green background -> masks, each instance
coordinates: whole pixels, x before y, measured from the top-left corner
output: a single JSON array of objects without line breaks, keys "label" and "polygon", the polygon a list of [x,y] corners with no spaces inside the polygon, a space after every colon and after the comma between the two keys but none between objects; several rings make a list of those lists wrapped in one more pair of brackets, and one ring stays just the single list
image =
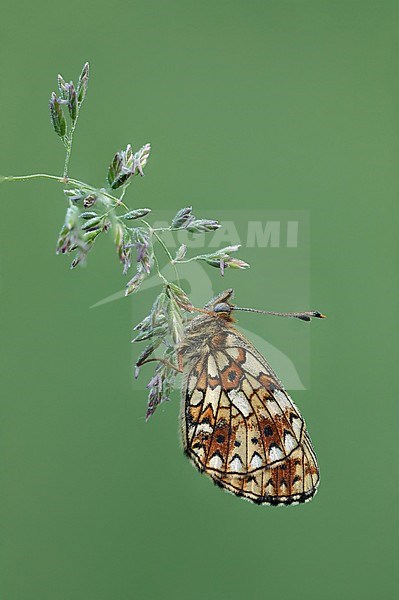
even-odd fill
[{"label": "green background", "polygon": [[[1,20],[1,173],[61,172],[64,151],[49,125],[47,102],[58,72],[75,79],[84,60],[91,60],[92,78],[78,131],[70,173],[100,185],[112,153],[130,141],[137,147],[150,140],[154,147],[145,178],[136,181],[127,195],[131,205],[173,210],[192,203],[201,217],[212,218],[212,210],[306,210],[311,216],[311,303],[329,316],[328,321],[311,323],[311,389],[294,394],[305,416],[319,457],[323,477],[319,493],[311,504],[285,509],[257,507],[217,490],[188,464],[180,448],[177,435],[178,395],[145,425],[145,391],[131,385],[131,324],[148,309],[152,292],[90,310],[91,305],[122,287],[123,281],[110,241],[98,245],[87,268],[69,272],[67,259],[54,256],[55,241],[66,206],[61,190],[51,181],[1,185],[1,559],[0,596],[6,600],[67,600],[299,598],[396,598],[397,468],[396,302],[396,214],[399,148],[398,3],[385,1],[168,1],[94,3],[72,0],[63,3],[15,1],[3,6]],[[227,273],[223,286],[234,286],[243,304],[267,307],[267,261],[262,253],[251,271]],[[259,318],[259,324],[288,342],[305,324]],[[296,304],[294,297],[281,299],[281,309]],[[242,315],[240,322],[248,328],[252,315]]]}]

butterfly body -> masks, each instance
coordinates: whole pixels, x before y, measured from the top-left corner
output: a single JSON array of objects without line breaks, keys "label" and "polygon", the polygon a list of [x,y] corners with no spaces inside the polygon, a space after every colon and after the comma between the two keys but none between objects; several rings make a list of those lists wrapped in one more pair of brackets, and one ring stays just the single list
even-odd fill
[{"label": "butterfly body", "polygon": [[218,486],[258,504],[285,505],[309,501],[316,492],[319,480],[317,461],[302,417],[269,364],[247,339],[235,327],[230,308],[231,289],[207,304],[206,312],[194,318],[188,326],[179,349],[179,355],[184,375],[181,420],[183,443],[186,454],[199,470],[206,473]]}]

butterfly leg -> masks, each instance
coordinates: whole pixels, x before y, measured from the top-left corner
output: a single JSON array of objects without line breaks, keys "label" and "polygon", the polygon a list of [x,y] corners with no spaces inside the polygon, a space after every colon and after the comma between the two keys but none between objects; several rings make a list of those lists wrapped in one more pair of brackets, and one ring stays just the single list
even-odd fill
[{"label": "butterfly leg", "polygon": [[160,362],[178,372],[182,372],[183,370],[181,366],[177,367],[165,358],[154,358],[156,357],[147,359],[140,363],[140,366],[147,363],[152,362]]}]

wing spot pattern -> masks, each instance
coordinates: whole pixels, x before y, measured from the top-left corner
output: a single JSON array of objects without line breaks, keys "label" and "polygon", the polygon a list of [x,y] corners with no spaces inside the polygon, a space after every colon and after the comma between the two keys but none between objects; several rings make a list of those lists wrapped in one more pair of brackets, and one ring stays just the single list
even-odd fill
[{"label": "wing spot pattern", "polygon": [[205,472],[221,487],[258,504],[295,504],[308,501],[315,494],[319,480],[319,475],[316,458],[302,419],[295,406],[267,363],[242,335],[226,325],[226,334],[219,334],[214,344],[211,339],[196,364],[192,364],[185,393],[186,452],[200,470]]}]

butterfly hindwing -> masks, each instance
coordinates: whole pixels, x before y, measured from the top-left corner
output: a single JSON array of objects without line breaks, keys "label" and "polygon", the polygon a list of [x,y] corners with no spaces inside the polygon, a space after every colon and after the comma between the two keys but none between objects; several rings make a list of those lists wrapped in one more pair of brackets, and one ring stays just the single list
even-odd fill
[{"label": "butterfly hindwing", "polygon": [[232,326],[223,323],[216,335],[210,337],[190,364],[183,389],[182,424],[185,451],[200,471],[204,472],[223,488],[257,503],[276,504],[290,504],[309,500],[316,491],[319,476],[316,458],[302,417],[268,363],[249,341]]}]

